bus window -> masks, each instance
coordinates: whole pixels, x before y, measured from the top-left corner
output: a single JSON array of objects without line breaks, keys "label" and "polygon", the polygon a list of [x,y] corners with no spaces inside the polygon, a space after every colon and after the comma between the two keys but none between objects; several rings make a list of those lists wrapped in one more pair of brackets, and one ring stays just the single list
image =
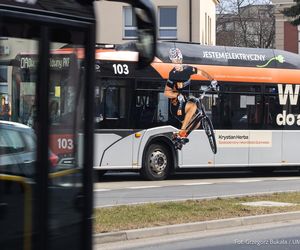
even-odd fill
[{"label": "bus window", "polygon": [[[206,113],[209,117],[211,120],[213,116],[215,116],[214,112],[216,112],[215,108],[218,96],[216,93],[210,92],[211,93],[207,92],[205,96],[202,102],[202,103],[204,106]],[[190,97],[191,96],[196,97],[196,98],[200,96],[203,90],[207,88],[208,84],[209,83],[203,84],[203,82],[199,82],[193,81],[191,85]]]},{"label": "bus window", "polygon": [[[67,123],[73,122],[70,118],[72,112],[74,108],[74,104],[76,101],[76,83],[75,76],[72,76],[72,71],[77,67],[76,63],[82,63],[76,56],[77,51],[75,50],[69,49],[70,52],[67,54],[52,54],[50,58],[50,66],[51,70],[50,73],[49,100],[49,104],[50,120],[52,124],[55,123],[57,127],[65,127]],[[64,45],[55,44],[55,47],[53,47],[53,53],[55,53],[55,49],[56,49]]]},{"label": "bus window", "polygon": [[158,98],[158,94],[157,92],[147,91],[137,91],[136,94],[135,116],[136,118],[137,128],[147,128],[154,127],[156,122],[157,122],[157,118]]},{"label": "bus window", "polygon": [[[80,202],[80,197],[83,191],[82,179],[83,173],[82,160],[83,142],[86,138],[84,132],[84,93],[86,88],[86,84],[83,80],[86,72],[79,67],[84,63],[86,59],[81,57],[81,52],[84,45],[85,33],[70,30],[64,31],[64,35],[57,36],[61,34],[60,29],[51,29],[51,36],[49,66],[50,72],[48,85],[49,93],[48,105],[49,109],[49,146],[52,152],[58,156],[57,166],[49,170],[49,213],[48,217],[49,221],[51,235],[50,236],[49,249],[57,249],[62,247],[66,242],[73,242],[68,246],[72,249],[80,249],[81,240],[80,233],[80,226],[82,222],[82,215],[76,203]],[[61,48],[66,44],[60,40],[65,40],[68,44],[68,48],[65,49],[65,53],[59,53]]]},{"label": "bus window", "polygon": [[300,112],[299,99],[299,86],[295,85],[293,86],[285,84],[280,84],[284,95],[279,94],[279,85],[266,86],[265,91],[265,111],[266,115],[265,120],[266,127],[270,129],[277,129],[296,130],[299,128],[300,120],[300,115],[299,117]]},{"label": "bus window", "polygon": [[252,85],[243,85],[243,86],[235,84],[224,84],[220,90],[219,100],[216,101],[217,105],[218,115],[216,116],[212,115],[212,119],[216,128],[227,129],[257,129],[262,128],[263,124],[264,110],[264,102],[260,90],[260,86]]},{"label": "bus window", "polygon": [[[67,242],[68,246],[73,241],[72,249],[79,249],[82,238],[78,237],[82,220],[80,209],[73,205],[77,202],[77,198],[82,191],[82,169],[78,159],[78,151],[82,150],[77,140],[83,130],[82,119],[83,100],[82,75],[79,65],[83,60],[76,55],[78,51],[74,50],[65,51],[61,54],[56,51],[66,44],[53,41],[51,45],[49,59],[44,67],[49,66],[49,80],[41,88],[47,88],[46,84],[48,83],[49,106],[49,143],[47,147],[49,159],[49,169],[45,168],[49,177],[49,212],[47,217],[50,227],[49,245],[48,249],[56,249]],[[39,99],[37,94],[38,84],[38,67],[39,63],[38,50],[38,42],[34,40],[17,38],[8,38],[12,49],[15,53],[12,59],[11,71],[12,75],[7,94],[11,103],[11,120],[13,124],[0,123],[5,131],[15,130],[5,136],[5,141],[1,139],[1,151],[5,153],[1,157],[0,175],[3,173],[13,175],[14,181],[25,190],[18,195],[20,200],[26,197],[26,208],[18,202],[8,204],[16,212],[15,216],[20,221],[15,227],[8,230],[6,234],[0,233],[4,237],[8,239],[16,238],[21,239],[23,235],[28,235],[24,241],[36,244],[33,240],[31,232],[23,232],[23,228],[27,230],[35,230],[28,221],[37,221],[37,213],[26,211],[27,207],[38,210],[38,194],[37,185],[39,176],[37,169],[41,169],[36,160],[38,148],[36,144],[38,140],[38,126],[42,121],[38,119],[37,109],[43,105],[37,105]],[[83,47],[84,33],[74,35],[76,47]],[[6,220],[0,223],[4,225],[15,221],[9,212]],[[11,242],[5,242],[4,249],[15,249]],[[63,232],[61,228],[67,228],[72,226],[72,230]],[[64,32],[72,37],[72,31]],[[66,221],[65,214],[69,214]],[[0,236],[0,243],[4,239]],[[15,183],[7,185],[16,186]],[[19,241],[15,243],[22,246]],[[81,41],[75,40],[81,37]]]},{"label": "bus window", "polygon": [[[121,88],[110,86],[105,89],[104,90],[105,101],[104,104],[105,114],[105,118],[109,120],[110,119],[118,119],[123,115],[124,118],[124,116],[125,115],[120,113],[121,106],[119,102],[120,100],[121,102]],[[123,105],[125,104],[123,103],[122,103]],[[119,97],[120,95],[120,99]]]},{"label": "bus window", "polygon": [[261,96],[259,95],[251,95],[235,94],[231,96],[232,100],[230,100],[228,106],[229,104],[232,108],[234,115],[232,116],[232,120],[233,128],[242,129],[258,128],[261,126],[262,114],[262,103]]},{"label": "bus window", "polygon": [[[5,119],[8,120],[10,119],[10,115],[8,111],[10,111],[7,109],[10,109],[9,105],[6,105],[5,102],[8,102],[8,68],[9,66],[4,65],[0,65],[0,102],[1,100],[0,107],[0,119],[3,120]],[[1,44],[4,48],[5,46],[6,45],[2,45],[2,43],[0,39],[0,46]]]},{"label": "bus window", "polygon": [[[55,127],[51,133],[51,139],[52,137],[50,148],[59,158],[59,163],[65,164],[75,157],[65,146],[65,140],[72,144],[71,127],[73,122],[72,115],[77,96],[76,95],[76,85],[71,70],[74,70],[74,61],[78,64],[75,53],[67,53],[65,52],[60,54],[56,53],[57,49],[65,45],[60,43],[55,43],[53,46],[49,61],[50,72],[49,81],[49,121],[53,128]],[[36,75],[37,56],[36,53],[20,53],[16,58],[17,65],[13,67],[12,82],[12,121],[17,121],[27,125],[35,129],[36,111]]]},{"label": "bus window", "polygon": [[135,95],[135,108],[134,112],[135,122],[135,128],[149,128],[157,126],[160,126],[172,123],[172,119],[169,113],[169,106],[168,99],[164,95],[164,88],[165,82],[159,81],[137,81],[137,85]]},{"label": "bus window", "polygon": [[95,90],[95,116],[96,128],[129,128],[130,124],[130,115],[132,99],[131,98],[132,94],[132,90],[130,91],[133,85],[131,80],[105,79],[101,79],[101,85],[100,81],[96,83]]},{"label": "bus window", "polygon": [[[36,213],[33,212],[36,202],[36,174],[37,160],[36,135],[34,129],[19,123],[26,123],[28,119],[31,108],[35,105],[36,97],[36,77],[30,78],[30,72],[35,72],[37,64],[29,60],[20,61],[16,59],[21,51],[37,51],[39,46],[38,41],[34,39],[27,38],[30,27],[38,29],[37,27],[24,23],[13,24],[8,22],[5,26],[8,32],[3,40],[11,53],[5,53],[0,55],[1,62],[9,62],[5,72],[8,74],[4,80],[6,81],[5,87],[0,83],[2,95],[5,104],[9,106],[10,116],[1,115],[0,122],[0,202],[1,206],[0,233],[0,241],[1,249],[31,249],[33,242],[33,227],[32,223],[36,218]],[[15,31],[20,31],[21,37],[16,36]],[[1,23],[0,31],[3,31],[3,23]],[[35,117],[32,117],[32,123],[35,123]],[[28,70],[23,72],[24,67],[28,67]],[[6,110],[0,109],[1,113]]]},{"label": "bus window", "polygon": [[277,123],[276,119],[278,114],[282,113],[282,108],[279,103],[279,100],[278,95],[274,96],[275,95],[265,95],[264,100],[265,105],[264,109],[265,109],[264,115],[265,113],[264,119],[264,123],[266,128],[269,129],[279,129],[280,127]]}]

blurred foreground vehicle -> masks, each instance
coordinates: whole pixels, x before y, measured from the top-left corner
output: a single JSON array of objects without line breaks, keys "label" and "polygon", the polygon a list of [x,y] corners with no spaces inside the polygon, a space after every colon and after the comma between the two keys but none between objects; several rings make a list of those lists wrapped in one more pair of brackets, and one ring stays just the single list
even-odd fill
[{"label": "blurred foreground vehicle", "polygon": [[[0,121],[0,172],[3,174],[8,174],[27,177],[33,177],[35,169],[36,157],[36,136],[33,129],[27,126],[20,123],[11,122],[5,121]],[[56,167],[58,161],[58,157],[53,153],[49,149],[49,159],[51,167]]]},{"label": "blurred foreground vehicle", "polygon": [[[0,63],[7,80],[0,90],[0,95],[6,95],[12,113],[7,119],[32,126],[34,131],[25,126],[9,123],[1,123],[1,133],[0,184],[0,250],[15,250],[82,249],[87,250],[92,249],[93,191],[93,121],[94,117],[93,106],[95,75],[95,27],[96,23],[92,0],[20,1],[0,0]],[[152,61],[155,53],[155,25],[153,8],[149,0],[124,1],[133,7],[137,22],[138,39],[136,43],[139,67],[144,67]],[[70,47],[72,56],[52,57],[50,51]],[[60,154],[60,164],[65,164],[62,168],[56,164],[57,159],[49,150],[52,145],[56,145],[52,152]],[[63,79],[56,78],[55,70],[65,69]],[[26,53],[33,54],[35,58],[23,57]],[[82,140],[79,148],[77,139],[80,134]],[[17,61],[17,54],[23,59]],[[65,129],[70,137],[65,136]],[[78,53],[80,47],[82,53]]]}]

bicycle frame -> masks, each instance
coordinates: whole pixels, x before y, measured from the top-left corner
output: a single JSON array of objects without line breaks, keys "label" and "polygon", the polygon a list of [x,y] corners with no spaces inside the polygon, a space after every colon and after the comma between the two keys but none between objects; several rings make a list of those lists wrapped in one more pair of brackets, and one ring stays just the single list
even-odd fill
[{"label": "bicycle frame", "polygon": [[202,102],[203,99],[207,91],[208,91],[212,89],[216,89],[216,86],[209,85],[206,89],[204,89],[202,93],[197,99],[197,107],[196,115],[195,115],[187,126],[186,130],[188,135],[196,128],[199,123],[199,125],[201,124],[201,120],[205,117],[207,117],[204,106]]}]

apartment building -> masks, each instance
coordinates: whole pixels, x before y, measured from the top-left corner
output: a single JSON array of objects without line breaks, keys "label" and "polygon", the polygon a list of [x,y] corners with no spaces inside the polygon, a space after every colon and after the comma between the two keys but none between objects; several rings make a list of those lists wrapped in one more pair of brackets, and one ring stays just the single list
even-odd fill
[{"label": "apartment building", "polygon": [[296,3],[292,0],[272,0],[272,1],[275,6],[275,17],[276,21],[275,28],[276,26],[275,33],[275,40],[276,48],[300,54],[300,26],[294,26],[288,21],[290,21],[287,17],[282,14],[282,10],[285,8],[289,8]]},{"label": "apartment building", "polygon": [[[152,0],[155,7],[157,23],[158,40],[171,40],[200,43],[206,45],[215,45],[216,39],[216,6],[220,0]],[[97,28],[96,41],[99,43],[111,43],[118,44],[137,39],[136,38],[136,26],[132,10],[127,4],[103,1],[95,1],[95,7],[97,19]]]}]

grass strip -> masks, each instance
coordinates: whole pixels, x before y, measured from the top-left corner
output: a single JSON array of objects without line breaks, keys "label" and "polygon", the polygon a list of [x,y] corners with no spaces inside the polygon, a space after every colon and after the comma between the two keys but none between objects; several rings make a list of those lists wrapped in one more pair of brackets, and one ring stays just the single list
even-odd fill
[{"label": "grass strip", "polygon": [[[222,198],[202,200],[191,200],[176,202],[171,202],[153,203],[138,205],[123,205],[119,206],[95,209],[94,233],[112,232],[149,227],[186,223],[228,218],[284,212],[300,211],[300,192],[289,192],[287,193],[276,193],[268,195],[248,196],[236,198]],[[243,202],[251,202],[254,201],[268,201],[294,203],[296,206],[282,207],[255,207],[242,205]]]}]

